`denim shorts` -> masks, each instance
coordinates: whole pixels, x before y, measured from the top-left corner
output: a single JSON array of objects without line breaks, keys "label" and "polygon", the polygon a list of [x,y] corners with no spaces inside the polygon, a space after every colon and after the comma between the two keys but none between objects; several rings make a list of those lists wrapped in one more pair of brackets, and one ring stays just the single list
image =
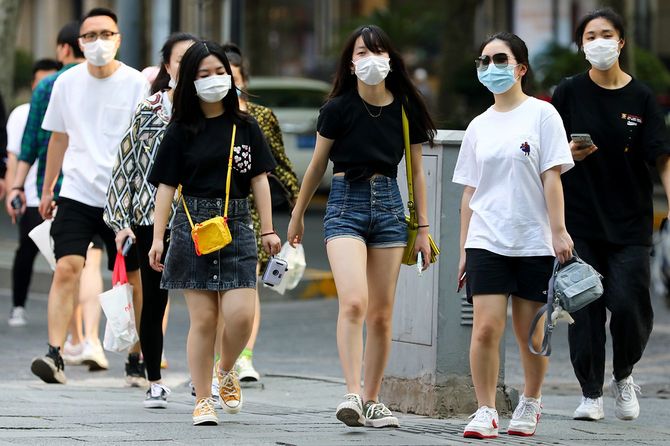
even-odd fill
[{"label": "denim shorts", "polygon": [[403,204],[396,179],[384,176],[378,175],[368,180],[348,181],[342,176],[333,177],[324,220],[324,234],[325,242],[338,238],[354,238],[360,240],[369,247],[378,248],[405,247],[407,242],[407,226]]},{"label": "denim shorts", "polygon": [[[197,256],[191,234],[191,227],[182,205],[178,207],[171,229],[170,240],[161,281],[161,289],[192,289],[214,291],[221,291],[242,288],[256,288],[256,268],[257,258],[255,237],[246,198],[229,201],[228,216],[228,224],[233,241],[220,250],[205,255]],[[201,222],[218,215],[223,215],[224,198],[209,198],[184,197],[194,224]]]}]

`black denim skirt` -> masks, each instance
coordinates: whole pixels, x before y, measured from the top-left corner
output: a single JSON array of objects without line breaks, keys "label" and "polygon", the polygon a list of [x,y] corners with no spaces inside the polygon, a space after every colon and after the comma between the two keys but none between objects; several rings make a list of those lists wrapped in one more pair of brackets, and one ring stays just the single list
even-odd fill
[{"label": "black denim skirt", "polygon": [[[233,241],[220,250],[205,255],[197,256],[191,234],[191,226],[180,202],[171,229],[170,240],[161,281],[161,289],[192,289],[214,291],[222,291],[243,288],[256,288],[256,269],[257,257],[255,236],[246,198],[229,201],[228,216],[228,224]],[[224,198],[206,198],[184,197],[194,225],[223,213]]]}]

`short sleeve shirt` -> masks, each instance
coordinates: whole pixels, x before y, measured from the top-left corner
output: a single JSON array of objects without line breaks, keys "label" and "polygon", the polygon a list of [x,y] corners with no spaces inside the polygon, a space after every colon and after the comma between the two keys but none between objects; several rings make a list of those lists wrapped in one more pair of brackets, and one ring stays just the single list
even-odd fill
[{"label": "short sleeve shirt", "polygon": [[[223,198],[226,194],[226,182],[232,132],[232,121],[226,113],[217,117],[206,119],[204,128],[196,134],[191,133],[180,123],[174,122],[169,125],[156,155],[154,165],[149,176],[149,181],[156,186],[160,183],[175,187],[182,185],[183,195],[206,198]],[[256,121],[250,117],[250,121],[237,125],[234,148],[230,194],[230,199],[246,199],[250,192],[251,179],[260,174],[269,172],[275,167],[276,163]]]},{"label": "short sleeve shirt", "polygon": [[553,256],[552,239],[541,174],[554,167],[560,166],[563,173],[574,165],[560,117],[551,104],[531,97],[513,110],[506,112],[497,112],[491,107],[472,121],[465,132],[453,177],[453,182],[476,188],[470,202],[470,207],[473,213],[470,222],[465,247],[484,249],[504,256]]}]

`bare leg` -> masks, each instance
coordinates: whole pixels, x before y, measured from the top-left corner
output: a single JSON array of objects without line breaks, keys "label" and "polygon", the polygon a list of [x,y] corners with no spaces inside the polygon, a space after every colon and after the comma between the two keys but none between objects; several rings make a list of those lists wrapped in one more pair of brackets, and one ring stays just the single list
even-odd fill
[{"label": "bare leg", "polygon": [[81,307],[81,314],[83,319],[85,338],[95,344],[99,344],[99,328],[101,313],[101,308],[98,295],[102,293],[103,285],[101,270],[102,249],[90,248],[87,252],[86,261],[81,274],[79,289],[79,303]]},{"label": "bare leg", "polygon": [[[524,389],[524,396],[532,398],[539,398],[541,395],[541,388],[549,363],[549,358],[545,356],[537,355],[531,353],[528,347],[528,339],[530,324],[535,314],[543,304],[527,300],[514,296],[512,300],[513,325],[518,345],[524,371],[525,384]],[[543,318],[538,322],[538,328],[533,335],[533,344],[536,350],[540,349],[544,332]]]},{"label": "bare leg", "polygon": [[49,294],[48,303],[48,334],[49,344],[62,349],[73,312],[73,304],[79,280],[84,264],[84,257],[73,255],[67,255],[58,260]]},{"label": "bare leg", "polygon": [[351,238],[338,238],[328,242],[326,247],[338,294],[339,308],[337,326],[337,340],[338,350],[348,393],[361,394],[361,374],[363,350],[363,325],[368,307],[368,287],[366,275],[367,261],[367,248],[362,241]]},{"label": "bare leg", "polygon": [[252,328],[255,309],[254,289],[241,288],[224,292],[221,297],[221,303],[220,307],[224,322],[221,341],[222,349],[222,354],[220,364],[220,371],[230,371],[233,367],[249,338]]},{"label": "bare leg", "polygon": [[404,248],[394,248],[378,249],[370,248],[368,252],[367,276],[368,296],[368,306],[366,318],[367,335],[365,345],[364,366],[364,388],[363,401],[378,401],[378,396],[391,345],[393,308],[396,286]]},{"label": "bare leg", "polygon": [[479,406],[487,406],[495,409],[495,399],[499,370],[499,352],[500,342],[504,332],[507,315],[507,297],[503,295],[478,295],[473,298],[474,307],[473,326],[470,349],[470,364],[472,377]]},{"label": "bare leg", "polygon": [[211,386],[214,345],[216,334],[216,327],[219,310],[218,296],[217,292],[194,290],[184,290],[185,298],[189,312],[190,324],[187,342],[187,355],[191,376],[196,393],[196,401],[211,396]]},{"label": "bare leg", "polygon": [[[140,270],[138,270],[127,273],[129,283],[133,288],[133,303],[135,319],[135,324],[138,335],[140,331],[140,325],[142,305],[142,288]],[[140,343],[139,341],[129,349],[129,353],[141,353]]]}]

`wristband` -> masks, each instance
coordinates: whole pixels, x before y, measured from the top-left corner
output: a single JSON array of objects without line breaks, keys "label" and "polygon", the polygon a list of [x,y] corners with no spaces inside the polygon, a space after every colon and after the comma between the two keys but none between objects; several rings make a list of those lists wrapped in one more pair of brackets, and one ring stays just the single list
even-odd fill
[{"label": "wristband", "polygon": [[10,190],[18,190],[23,192],[25,191],[23,186],[15,186]]},{"label": "wristband", "polygon": [[421,228],[427,228],[431,226],[427,224],[425,225],[419,225],[416,227]]},{"label": "wristband", "polygon": [[275,234],[277,233],[274,231],[270,231],[272,232],[269,232],[261,234],[261,238],[262,237],[270,235]]}]

